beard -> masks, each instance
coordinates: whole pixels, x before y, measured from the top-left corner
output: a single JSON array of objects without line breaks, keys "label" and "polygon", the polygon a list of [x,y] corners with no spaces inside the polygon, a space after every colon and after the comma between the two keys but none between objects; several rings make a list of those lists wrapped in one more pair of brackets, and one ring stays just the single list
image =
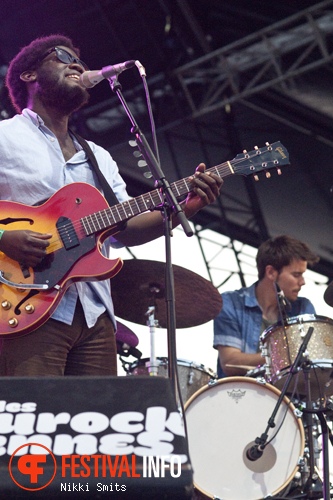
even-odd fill
[{"label": "beard", "polygon": [[38,77],[39,84],[37,94],[42,103],[47,107],[51,107],[64,114],[69,115],[78,110],[89,101],[90,96],[87,90],[78,84],[76,85],[71,84],[66,86],[66,82],[59,82],[59,76],[46,71],[41,68],[40,69]]}]

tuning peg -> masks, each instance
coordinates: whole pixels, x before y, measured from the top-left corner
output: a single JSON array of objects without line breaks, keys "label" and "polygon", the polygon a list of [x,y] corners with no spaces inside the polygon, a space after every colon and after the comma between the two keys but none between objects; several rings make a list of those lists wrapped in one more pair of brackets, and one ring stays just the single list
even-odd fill
[{"label": "tuning peg", "polygon": [[133,157],[134,155],[137,159],[138,158],[142,156],[142,153],[138,150],[137,150],[133,152]]},{"label": "tuning peg", "polygon": [[147,162],[144,160],[139,160],[138,162],[138,166],[141,168],[147,166]]},{"label": "tuning peg", "polygon": [[281,169],[279,167],[277,170],[277,174],[280,175],[282,175]]},{"label": "tuning peg", "polygon": [[148,179],[152,177],[152,174],[149,170],[148,172],[144,172],[144,174],[143,175]]},{"label": "tuning peg", "polygon": [[136,140],[129,140],[128,143],[131,147],[137,147],[137,143]]},{"label": "tuning peg", "polygon": [[266,175],[266,178],[270,178],[271,177],[271,173],[267,171],[265,175]]},{"label": "tuning peg", "polygon": [[255,174],[253,177],[255,181],[259,181],[259,179],[258,175]]}]

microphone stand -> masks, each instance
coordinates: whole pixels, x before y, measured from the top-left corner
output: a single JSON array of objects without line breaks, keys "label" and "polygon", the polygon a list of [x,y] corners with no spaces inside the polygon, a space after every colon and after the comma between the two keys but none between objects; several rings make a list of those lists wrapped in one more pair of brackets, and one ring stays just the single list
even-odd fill
[{"label": "microphone stand", "polygon": [[[317,498],[316,484],[315,484],[318,479],[318,475],[316,472],[315,467],[313,433],[314,421],[313,413],[316,413],[322,425],[323,433],[323,478],[324,500],[330,499],[329,490],[328,452],[327,423],[321,410],[316,411],[312,409],[313,407],[311,395],[310,374],[311,364],[308,358],[303,364],[303,371],[305,380],[306,400],[306,405],[303,411],[305,413],[304,424],[307,433],[309,454],[309,476],[307,483],[309,498]],[[286,307],[289,303],[276,281],[275,286],[278,302],[279,312],[282,319],[283,327],[285,330],[287,323]],[[298,368],[297,364],[294,369],[293,365],[290,374],[290,379]],[[283,387],[283,393],[285,394],[288,388],[290,380],[287,385]],[[309,340],[308,338],[305,348],[302,347],[302,352],[305,352]],[[290,354],[288,349],[289,361],[291,364]],[[304,341],[305,343],[306,338],[305,336]]]},{"label": "microphone stand", "polygon": [[275,418],[289,386],[292,378],[304,361],[303,362],[302,358],[307,348],[308,343],[314,330],[313,326],[309,328],[300,347],[297,355],[293,363],[289,372],[285,383],[280,394],[277,402],[271,416],[268,421],[268,424],[263,434],[255,439],[255,445],[248,449],[246,455],[249,460],[254,461],[261,457],[263,453],[265,447],[267,443],[268,435],[268,430],[275,427]]},{"label": "microphone stand", "polygon": [[[171,381],[173,391],[175,396],[179,385],[178,382],[176,348],[176,327],[175,298],[174,281],[171,257],[172,213],[177,216],[184,231],[187,236],[192,236],[193,232],[186,217],[173,192],[163,172],[144,135],[135,120],[124,98],[121,85],[118,80],[117,75],[108,79],[112,91],[116,93],[132,125],[131,132],[135,135],[138,148],[145,159],[150,170],[155,180],[155,187],[160,188],[164,201],[162,205],[163,218],[165,226],[166,264],[166,292],[167,314],[168,354],[168,375]],[[178,391],[179,398],[181,399],[180,391]]]}]

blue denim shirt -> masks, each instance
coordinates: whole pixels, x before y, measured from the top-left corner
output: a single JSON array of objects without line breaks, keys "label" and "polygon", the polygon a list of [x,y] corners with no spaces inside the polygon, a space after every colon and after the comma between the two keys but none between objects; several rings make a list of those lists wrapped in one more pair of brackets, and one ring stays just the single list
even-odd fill
[{"label": "blue denim shirt", "polygon": [[[0,198],[4,200],[15,201],[29,205],[34,205],[48,198],[63,186],[73,182],[86,182],[101,190],[85,153],[80,145],[74,141],[77,151],[69,160],[65,161],[61,148],[56,137],[39,116],[30,110],[26,109],[21,114],[0,122]],[[79,296],[88,326],[92,327],[100,315],[106,310],[116,326],[110,288],[110,280],[96,282],[79,282],[71,285],[60,302],[52,317],[67,324],[72,324],[76,303]],[[129,199],[124,182],[119,173],[117,165],[108,152],[92,142],[88,141],[96,157],[99,167],[113,190],[120,203]],[[103,254],[109,256],[111,244],[120,247],[113,239],[107,239],[103,246]]]},{"label": "blue denim shirt", "polygon": [[[225,292],[221,294],[223,302],[222,308],[219,314],[214,321],[214,345],[215,349],[219,345],[234,347],[246,353],[257,353],[259,350],[259,343],[262,325],[262,312],[257,300],[255,293],[257,282],[249,287],[245,287],[235,291]],[[315,310],[313,305],[307,298],[299,297],[292,304],[291,311],[287,312],[287,317],[293,317],[305,314],[315,314]],[[217,371],[219,378],[225,376],[218,360]]]}]

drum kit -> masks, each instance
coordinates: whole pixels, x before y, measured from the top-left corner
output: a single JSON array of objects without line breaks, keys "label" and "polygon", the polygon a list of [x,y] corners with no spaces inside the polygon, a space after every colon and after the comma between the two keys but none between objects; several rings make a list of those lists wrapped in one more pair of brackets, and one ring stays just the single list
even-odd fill
[{"label": "drum kit", "polygon": [[[326,317],[308,314],[284,320],[266,329],[261,336],[260,341],[265,364],[259,367],[243,366],[245,376],[229,377],[218,380],[214,371],[194,362],[177,359],[178,385],[186,425],[190,457],[194,473],[194,499],[238,500],[285,499],[333,499],[329,475],[329,442],[333,446],[333,439],[331,430],[333,418],[333,321]],[[124,269],[112,279],[112,291],[116,315],[129,321],[150,326],[150,336],[154,339],[154,326],[167,327],[165,296],[164,263],[132,259],[125,262]],[[211,283],[192,272],[174,265],[177,328],[186,328],[203,324],[215,318],[222,307],[221,295]],[[142,359],[137,349],[138,337],[119,322],[117,336],[118,353],[127,376],[148,375],[168,376],[168,357],[155,357],[153,340],[151,343],[151,357]],[[325,290],[324,299],[333,308],[333,283]],[[123,360],[131,353],[137,358],[132,364]],[[153,323],[149,317],[153,309]],[[199,307],[204,298],[204,307]]]}]

